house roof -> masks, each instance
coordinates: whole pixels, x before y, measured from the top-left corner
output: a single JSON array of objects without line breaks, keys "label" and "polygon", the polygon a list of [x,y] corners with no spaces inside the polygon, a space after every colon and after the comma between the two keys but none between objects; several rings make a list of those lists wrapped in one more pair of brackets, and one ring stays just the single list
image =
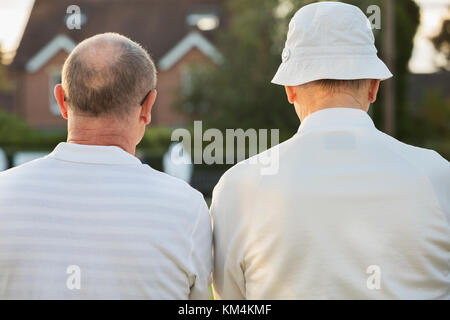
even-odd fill
[{"label": "house roof", "polygon": [[[19,70],[31,65],[29,60],[39,58],[39,53],[47,49],[54,49],[58,46],[50,46],[57,39],[67,38],[76,43],[96,34],[106,32],[118,32],[138,42],[149,51],[153,58],[158,61],[193,32],[193,28],[186,23],[187,16],[192,13],[215,11],[219,15],[221,26],[225,21],[222,8],[225,0],[88,0],[78,0],[77,4],[86,18],[86,23],[82,25],[80,30],[74,29],[70,30],[66,27],[65,20],[67,7],[72,4],[73,0],[36,0],[15,58],[11,67]],[[209,43],[214,43],[216,32],[212,31],[203,32],[195,29],[201,36],[196,39],[204,38]],[[70,44],[68,40],[62,48],[68,50]],[[205,41],[199,41],[205,46]]]}]

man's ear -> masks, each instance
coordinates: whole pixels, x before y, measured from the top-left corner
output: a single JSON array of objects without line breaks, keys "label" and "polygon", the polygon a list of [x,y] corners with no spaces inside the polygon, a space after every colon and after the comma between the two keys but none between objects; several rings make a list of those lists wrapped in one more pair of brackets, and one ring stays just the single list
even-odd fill
[{"label": "man's ear", "polygon": [[64,94],[63,89],[61,84],[57,84],[54,89],[54,95],[57,102],[59,106],[61,113],[62,117],[67,120],[68,118],[67,104],[66,103],[64,100]]},{"label": "man's ear", "polygon": [[156,90],[152,90],[146,99],[144,103],[141,108],[140,117],[145,123],[147,126],[151,121],[151,111],[154,104],[156,100],[157,95],[157,91]]},{"label": "man's ear", "polygon": [[289,103],[294,104],[294,103],[296,99],[297,94],[295,88],[296,87],[290,86],[285,86],[285,89],[286,93]]},{"label": "man's ear", "polygon": [[379,79],[371,79],[369,85],[368,100],[370,103],[374,103],[376,101],[377,95],[379,89],[380,81]]}]

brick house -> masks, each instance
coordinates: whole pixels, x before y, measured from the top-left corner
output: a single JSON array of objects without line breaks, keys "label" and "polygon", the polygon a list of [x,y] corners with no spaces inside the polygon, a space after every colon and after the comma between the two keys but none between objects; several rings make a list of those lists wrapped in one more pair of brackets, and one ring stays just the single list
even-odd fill
[{"label": "brick house", "polygon": [[[66,124],[61,117],[53,95],[53,86],[61,81],[61,69],[64,61],[75,45],[87,37],[104,32],[117,32],[127,36],[143,45],[151,54],[157,65],[159,74],[158,89],[158,98],[152,113],[152,121],[154,125],[175,126],[181,125],[189,120],[189,110],[178,110],[173,107],[178,95],[189,87],[189,66],[194,63],[220,63],[221,56],[214,44],[218,28],[224,25],[223,5],[224,0],[84,0],[77,1],[67,0],[36,0],[16,55],[10,68],[16,80],[16,90],[14,98],[13,111],[35,128],[48,129],[64,128]],[[66,19],[70,19],[71,12],[67,13],[67,8],[71,5],[76,5],[80,8],[81,28],[70,30],[66,24]]]}]

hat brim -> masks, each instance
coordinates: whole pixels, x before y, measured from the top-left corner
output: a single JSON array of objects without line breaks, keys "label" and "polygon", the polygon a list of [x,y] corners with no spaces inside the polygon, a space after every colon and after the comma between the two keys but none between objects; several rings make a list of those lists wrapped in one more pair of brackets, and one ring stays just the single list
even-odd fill
[{"label": "hat brim", "polygon": [[372,56],[360,55],[362,56],[335,56],[331,57],[327,56],[298,59],[290,59],[282,63],[271,82],[275,84],[286,86],[295,86],[307,83],[312,81],[324,79],[349,80],[364,79],[376,79],[385,80],[393,76],[385,64],[376,55]]}]

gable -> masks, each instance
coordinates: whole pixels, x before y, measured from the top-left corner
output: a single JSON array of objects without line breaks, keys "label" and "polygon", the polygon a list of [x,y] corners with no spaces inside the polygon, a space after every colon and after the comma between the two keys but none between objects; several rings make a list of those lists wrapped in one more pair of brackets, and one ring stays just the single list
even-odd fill
[{"label": "gable", "polygon": [[161,71],[165,71],[169,69],[179,61],[190,51],[194,48],[196,48],[216,63],[221,63],[223,59],[222,55],[220,53],[215,46],[204,37],[198,32],[192,31],[163,56],[159,61],[158,66]]},{"label": "gable", "polygon": [[63,50],[69,53],[75,48],[76,44],[75,42],[65,35],[58,35],[46,45],[41,49],[27,62],[25,66],[25,70],[29,72],[34,72],[38,70],[50,60],[54,56],[60,51]]}]

